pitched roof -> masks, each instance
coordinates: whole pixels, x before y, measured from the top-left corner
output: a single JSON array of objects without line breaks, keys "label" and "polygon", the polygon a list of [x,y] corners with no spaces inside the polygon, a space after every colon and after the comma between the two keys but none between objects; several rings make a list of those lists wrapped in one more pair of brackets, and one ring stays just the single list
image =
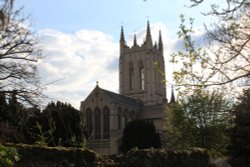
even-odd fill
[{"label": "pitched roof", "polygon": [[129,106],[138,108],[143,107],[143,103],[139,100],[126,96],[115,93],[104,89],[100,88],[103,93],[111,99],[120,104],[126,105]]}]

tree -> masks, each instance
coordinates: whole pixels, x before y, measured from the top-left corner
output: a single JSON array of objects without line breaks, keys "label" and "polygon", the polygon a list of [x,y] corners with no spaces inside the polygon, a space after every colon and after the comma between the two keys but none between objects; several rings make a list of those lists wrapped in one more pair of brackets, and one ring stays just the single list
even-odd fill
[{"label": "tree", "polygon": [[[236,105],[233,108],[233,114],[235,115],[234,124],[235,124],[231,132],[231,145],[229,148],[230,155],[231,155],[233,159],[232,162],[236,164],[234,166],[243,166],[244,162],[246,167],[247,166],[248,166],[250,162],[250,142],[249,144],[250,138],[250,89],[243,90],[243,94],[238,97],[238,101]],[[238,162],[237,159],[241,159]],[[236,163],[242,162],[239,164]]]},{"label": "tree", "polygon": [[59,101],[55,103],[53,102],[49,103],[43,112],[34,114],[34,116],[30,118],[30,121],[28,121],[29,127],[30,127],[27,133],[31,137],[30,141],[35,142],[40,142],[41,136],[45,142],[50,146],[56,146],[60,145],[65,146],[74,146],[81,147],[85,140],[84,131],[85,129],[83,125],[83,120],[81,115],[79,111],[74,108],[69,104],[60,102]]},{"label": "tree", "polygon": [[[4,16],[8,17],[8,22],[0,30],[0,92],[5,94],[7,96],[11,96],[14,92],[19,101],[34,105],[37,104],[37,100],[42,96],[41,94],[42,88],[40,84],[40,79],[38,75],[36,64],[40,56],[40,50],[37,46],[37,42],[32,33],[29,29],[26,23],[28,19],[21,16],[21,10],[19,10],[14,12],[8,11],[8,16],[6,13]],[[12,5],[13,1],[6,0],[1,11],[4,12],[8,5]],[[8,6],[8,10],[12,8]]]},{"label": "tree", "polygon": [[14,0],[1,0],[2,4],[1,3],[0,14],[0,21],[1,19],[0,27],[2,28],[6,27],[4,26],[7,25],[9,21],[9,17],[13,6]]},{"label": "tree", "polygon": [[168,111],[172,114],[169,114],[170,118],[167,119],[167,130],[169,137],[169,147],[174,148],[181,149],[185,149],[191,147],[200,147],[220,153],[225,153],[229,140],[227,134],[227,130],[229,127],[230,116],[229,111],[230,107],[228,101],[224,98],[223,94],[214,91],[210,93],[210,92],[198,89],[192,95],[183,98],[179,100],[179,104],[176,104]]},{"label": "tree", "polygon": [[165,120],[166,134],[166,138],[164,142],[164,147],[172,149],[183,149],[187,148],[192,144],[190,144],[193,140],[189,133],[191,128],[191,126],[190,126],[187,118],[182,107],[179,103],[171,103],[173,104],[169,104],[166,115]]},{"label": "tree", "polygon": [[137,119],[128,123],[124,130],[122,140],[121,150],[124,154],[125,153],[131,149],[136,147],[140,149],[144,149],[152,147],[156,148],[160,148],[161,147],[161,143],[159,134],[157,133],[156,132],[155,127],[152,121],[148,120],[137,120]]},{"label": "tree", "polygon": [[[211,11],[205,14],[216,17],[217,22],[214,23],[211,27],[205,26],[206,32],[205,40],[208,40],[209,46],[205,48],[199,48],[192,39],[192,35],[194,31],[193,26],[192,28],[193,19],[190,19],[191,26],[187,27],[185,24],[185,19],[182,15],[180,29],[178,33],[179,37],[184,40],[185,51],[174,54],[173,58],[173,62],[178,62],[183,65],[181,69],[174,74],[177,84],[187,86],[202,86],[223,85],[234,82],[240,82],[249,86],[250,68],[250,59],[249,55],[250,47],[250,22],[249,18],[250,14],[250,5],[249,0],[225,0],[225,7],[215,4],[211,5]],[[190,0],[193,2],[192,7],[197,6],[206,0]]]},{"label": "tree", "polygon": [[61,144],[65,146],[69,146],[70,145],[75,144],[83,142],[84,137],[83,134],[83,123],[80,114],[80,112],[74,108],[69,104],[60,102],[55,103],[51,102],[53,103],[48,104],[44,112],[48,117],[48,122],[51,118],[55,124],[56,129],[55,130],[53,134],[54,141],[56,145],[60,145]]}]

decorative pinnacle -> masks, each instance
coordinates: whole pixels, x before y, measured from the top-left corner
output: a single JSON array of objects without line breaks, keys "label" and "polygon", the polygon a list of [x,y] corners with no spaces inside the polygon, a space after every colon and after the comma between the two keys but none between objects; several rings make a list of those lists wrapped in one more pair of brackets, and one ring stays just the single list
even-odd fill
[{"label": "decorative pinnacle", "polygon": [[152,47],[152,40],[151,36],[150,25],[149,21],[147,21],[147,26],[146,39],[147,46]]},{"label": "decorative pinnacle", "polygon": [[138,45],[137,44],[137,41],[136,34],[134,36],[134,46]]},{"label": "decorative pinnacle", "polygon": [[161,30],[159,30],[159,39],[158,43],[159,45],[159,49],[162,49],[163,48],[163,44],[162,39]]},{"label": "decorative pinnacle", "polygon": [[120,41],[125,41],[124,34],[123,26],[121,26],[121,30]]},{"label": "decorative pinnacle", "polygon": [[147,24],[147,32],[146,36],[149,37],[151,37],[150,24],[148,19]]}]

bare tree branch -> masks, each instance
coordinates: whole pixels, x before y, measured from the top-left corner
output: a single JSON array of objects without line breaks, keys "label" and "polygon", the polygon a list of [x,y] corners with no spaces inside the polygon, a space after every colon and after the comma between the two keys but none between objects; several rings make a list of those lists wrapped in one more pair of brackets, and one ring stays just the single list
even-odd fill
[{"label": "bare tree branch", "polygon": [[8,24],[5,24],[5,28],[0,30],[0,92],[5,93],[10,96],[10,93],[15,93],[18,99],[27,104],[36,105],[38,104],[40,98],[44,96],[41,92],[44,88],[40,83],[40,78],[38,75],[37,67],[36,63],[41,56],[41,53],[39,47],[37,47],[37,43],[35,38],[31,32],[28,28],[24,27],[24,22],[27,18],[20,17],[20,11],[16,11],[11,13],[10,12]]}]

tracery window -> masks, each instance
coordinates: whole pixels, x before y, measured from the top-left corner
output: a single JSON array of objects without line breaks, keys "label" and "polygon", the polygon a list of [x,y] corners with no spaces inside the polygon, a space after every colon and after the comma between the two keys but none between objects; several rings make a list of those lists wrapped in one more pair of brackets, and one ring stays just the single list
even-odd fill
[{"label": "tracery window", "polygon": [[109,107],[105,107],[103,113],[103,138],[105,139],[109,139],[110,137],[110,112],[108,108]]},{"label": "tracery window", "polygon": [[125,109],[124,114],[124,121],[125,127],[127,125],[128,121],[128,111],[129,110]]},{"label": "tracery window", "polygon": [[121,126],[122,120],[122,111],[121,107],[119,107],[117,113],[118,111],[117,115],[118,125],[118,129],[122,129],[122,124]]},{"label": "tracery window", "polygon": [[140,77],[140,81],[139,79],[140,83],[140,88],[141,90],[145,90],[145,71],[143,66],[141,65],[139,69],[140,75],[139,74]]},{"label": "tracery window", "polygon": [[86,111],[86,127],[89,133],[92,131],[92,113],[91,109],[88,108]]},{"label": "tracery window", "polygon": [[129,89],[132,90],[133,88],[134,72],[133,64],[131,62],[129,65]]},{"label": "tracery window", "polygon": [[101,117],[100,110],[101,109],[97,108],[95,110],[95,139],[100,139],[101,137]]}]

